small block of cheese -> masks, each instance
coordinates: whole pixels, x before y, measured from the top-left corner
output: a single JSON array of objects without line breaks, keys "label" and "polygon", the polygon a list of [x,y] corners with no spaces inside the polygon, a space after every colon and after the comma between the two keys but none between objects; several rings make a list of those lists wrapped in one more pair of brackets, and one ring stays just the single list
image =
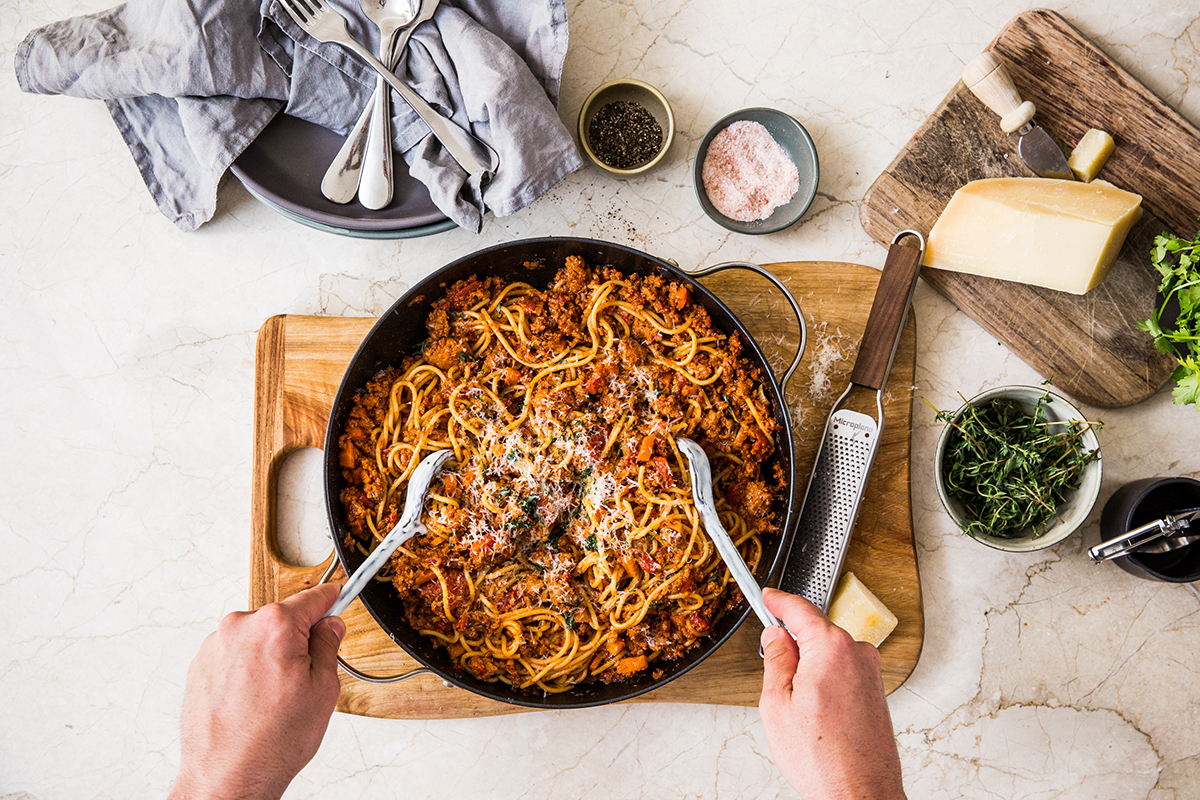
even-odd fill
[{"label": "small block of cheese", "polygon": [[897,617],[851,572],[846,572],[840,580],[829,607],[828,615],[831,621],[848,632],[855,640],[868,642],[877,647],[894,630],[898,623]]},{"label": "small block of cheese", "polygon": [[1090,128],[1068,158],[1068,165],[1079,180],[1086,183],[1092,181],[1115,149],[1115,142],[1107,132]]},{"label": "small block of cheese", "polygon": [[1000,178],[972,181],[957,191],[930,232],[923,263],[930,267],[1024,283],[1081,295],[1100,284],[1109,272],[1131,227],[1141,216],[1141,196],[1111,186],[1041,178]]}]

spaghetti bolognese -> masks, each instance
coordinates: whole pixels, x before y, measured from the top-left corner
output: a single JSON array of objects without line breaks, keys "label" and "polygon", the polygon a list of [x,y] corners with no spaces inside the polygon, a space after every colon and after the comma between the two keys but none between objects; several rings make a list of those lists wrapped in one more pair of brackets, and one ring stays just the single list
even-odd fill
[{"label": "spaghetti bolognese", "polygon": [[337,448],[347,487],[340,493],[350,530],[346,543],[368,552],[398,520],[408,479],[425,453],[448,447],[456,455],[449,468],[433,480],[422,519],[429,531],[401,546],[380,578],[394,584],[412,627],[446,649],[459,667],[482,680],[505,682],[520,690],[560,692],[584,682],[626,680],[689,652],[741,595],[709,539],[692,502],[685,461],[674,445],[676,436],[697,439],[712,461],[718,512],[752,571],[763,556],[763,537],[774,535],[782,469],[766,467],[779,430],[757,371],[742,357],[740,337],[719,332],[685,286],[656,276],[627,275],[611,268],[592,268],[571,256],[544,292],[526,283],[474,277],[455,283],[433,306],[422,351],[376,376],[357,396]]}]

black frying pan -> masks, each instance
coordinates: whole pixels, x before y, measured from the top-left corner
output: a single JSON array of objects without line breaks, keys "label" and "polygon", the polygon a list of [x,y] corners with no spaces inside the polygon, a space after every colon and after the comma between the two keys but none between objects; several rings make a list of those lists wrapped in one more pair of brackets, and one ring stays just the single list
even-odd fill
[{"label": "black frying pan", "polygon": [[[348,530],[339,494],[345,486],[335,444],[343,431],[355,396],[380,370],[397,365],[427,337],[426,320],[433,304],[453,282],[475,275],[481,278],[496,275],[508,281],[519,280],[544,289],[571,254],[581,256],[591,268],[608,265],[628,274],[658,274],[691,287],[692,299],[707,309],[715,326],[728,335],[737,330],[746,344],[742,354],[766,377],[774,375],[759,347],[737,316],[692,277],[737,267],[754,271],[774,282],[788,300],[792,295],[774,276],[754,265],[739,263],[720,265],[689,275],[661,259],[627,247],[594,240],[558,237],[519,241],[482,250],[446,265],[415,285],[386,312],[367,335],[351,361],[334,400],[326,434],[324,479],[327,511],[339,561],[348,576],[365,560],[359,551],[344,545]],[[406,652],[445,681],[497,701],[541,709],[580,708],[618,702],[656,689],[693,668],[725,642],[745,620],[751,610],[744,600],[724,614],[700,646],[679,660],[657,663],[664,675],[654,680],[648,672],[623,683],[584,685],[560,694],[534,694],[516,690],[506,684],[481,681],[455,667],[447,652],[416,632],[407,622],[399,597],[389,583],[372,582],[359,597],[380,626]],[[766,586],[786,550],[786,541],[799,514],[804,489],[795,472],[792,430],[782,389],[798,363],[804,347],[804,325],[799,306],[792,302],[801,324],[801,344],[792,366],[781,382],[768,380],[763,384],[782,434],[767,469],[779,462],[786,479],[781,531],[764,542],[764,554],[755,577]],[[532,270],[525,266],[531,261],[540,265]]]}]

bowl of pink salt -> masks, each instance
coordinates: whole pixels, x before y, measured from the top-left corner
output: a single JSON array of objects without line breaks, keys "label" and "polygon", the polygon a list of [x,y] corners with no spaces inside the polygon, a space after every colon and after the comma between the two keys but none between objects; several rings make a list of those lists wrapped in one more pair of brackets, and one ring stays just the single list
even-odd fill
[{"label": "bowl of pink salt", "polygon": [[750,108],[731,113],[716,123],[700,142],[693,168],[695,189],[701,206],[710,218],[727,229],[744,234],[765,234],[780,231],[796,223],[809,208],[816,194],[819,176],[819,166],[816,148],[810,135],[796,119],[778,110],[767,108]]}]

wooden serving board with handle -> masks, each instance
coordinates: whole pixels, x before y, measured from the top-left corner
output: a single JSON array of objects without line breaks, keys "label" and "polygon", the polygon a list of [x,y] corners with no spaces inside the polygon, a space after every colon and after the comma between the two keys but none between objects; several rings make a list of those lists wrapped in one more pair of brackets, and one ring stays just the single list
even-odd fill
[{"label": "wooden serving board with handle", "polygon": [[[1175,362],[1154,349],[1151,337],[1132,326],[1151,314],[1160,277],[1149,262],[1153,237],[1167,229],[1190,237],[1200,223],[1200,131],[1164,103],[1054,12],[1038,9],[1016,16],[987,48],[1002,57],[1022,98],[1037,105],[1036,121],[1069,153],[1090,127],[1111,133],[1117,148],[1097,177],[1142,195],[1145,215],[1132,231],[1106,281],[1083,297],[1015,283],[931,269],[923,270],[923,278],[1061,390],[1092,406],[1117,407],[1134,404],[1150,396],[1167,380]],[[1032,176],[1016,152],[1018,136],[1002,133],[999,119],[960,81],[866,193],[860,212],[865,231],[882,244],[889,244],[897,231],[913,227],[927,234],[956,190],[969,181],[983,178]]]},{"label": "wooden serving board with handle", "polygon": [[[250,584],[250,608],[257,608],[317,584],[328,563],[306,569],[285,563],[276,539],[277,477],[285,458],[300,447],[322,447],[328,413],[347,364],[373,323],[373,319],[277,315],[262,326],[257,341]],[[884,436],[847,558],[847,565],[899,618],[898,627],[880,648],[887,692],[896,689],[914,669],[923,643],[924,621],[914,542],[909,485],[909,461],[916,340],[914,318],[910,316],[896,356],[884,404]],[[807,483],[824,423],[834,400],[847,383],[881,272],[865,266],[825,262],[802,262],[769,265],[803,306],[809,330],[809,347],[788,392],[796,433],[798,479]],[[426,719],[473,717],[522,712],[530,709],[497,702],[445,684],[433,674],[385,685],[361,682],[343,672],[339,711],[386,718]],[[757,651],[761,626],[752,615],[727,643],[693,670],[664,686],[628,702],[698,703],[757,706],[763,667]],[[750,273],[728,272],[703,280],[747,325],[774,365],[789,362],[798,338],[790,309],[768,282]],[[358,600],[342,615],[349,629],[340,654],[353,666],[371,675],[394,675],[419,666],[381,630]]]}]

